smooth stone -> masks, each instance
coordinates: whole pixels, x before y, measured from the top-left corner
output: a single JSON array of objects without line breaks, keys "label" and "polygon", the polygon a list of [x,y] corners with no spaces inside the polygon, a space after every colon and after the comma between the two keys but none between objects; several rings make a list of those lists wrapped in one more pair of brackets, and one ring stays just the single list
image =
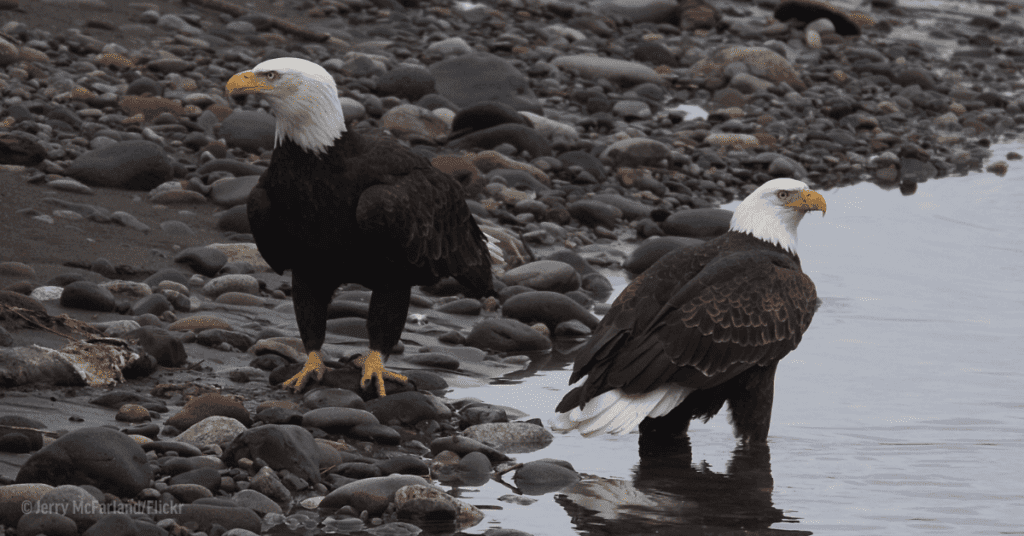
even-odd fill
[{"label": "smooth stone", "polygon": [[434,76],[437,93],[446,98],[460,107],[466,107],[478,102],[493,101],[505,103],[516,109],[542,114],[543,110],[528,82],[528,78],[509,61],[493,54],[477,52],[448,58],[430,65],[429,69]]},{"label": "smooth stone", "polygon": [[467,337],[465,344],[472,347],[499,352],[521,352],[544,351],[551,349],[551,342],[549,338],[533,329],[529,326],[517,320],[508,318],[488,318],[476,324]]},{"label": "smooth stone", "polygon": [[152,482],[153,474],[142,448],[125,434],[106,428],[83,428],[64,435],[31,456],[20,469],[16,479],[17,483],[40,482],[54,485],[73,484],[88,484],[122,497],[133,497]]},{"label": "smooth stone", "polygon": [[173,309],[173,306],[166,296],[162,294],[152,294],[152,295],[144,297],[136,301],[132,306],[130,310],[130,314],[137,317],[142,315],[151,314],[158,317],[164,313]]},{"label": "smooth stone", "polygon": [[607,147],[601,154],[601,160],[609,160],[614,163],[614,167],[639,167],[647,165],[656,166],[663,160],[670,158],[671,150],[667,145],[659,141],[647,138],[628,138],[616,142]]},{"label": "smooth stone", "polygon": [[319,449],[310,432],[300,426],[266,424],[244,432],[234,439],[224,452],[223,459],[237,463],[238,459],[244,457],[253,460],[260,457],[272,468],[279,471],[285,469],[311,483],[320,482],[319,465]]},{"label": "smooth stone", "polygon": [[695,246],[704,242],[698,239],[676,236],[657,236],[648,238],[637,247],[623,263],[623,268],[635,275],[641,274],[663,256],[676,249]]},{"label": "smooth stone", "polygon": [[33,512],[23,515],[17,523],[17,535],[35,536],[39,534],[43,534],[47,536],[78,536],[78,528],[74,520],[59,513],[38,513]]},{"label": "smooth stone", "polygon": [[[81,535],[84,536],[143,536],[147,534],[142,528],[143,522],[137,522],[128,515],[123,513],[111,513],[102,516]],[[148,532],[148,534],[160,534],[158,530]]]},{"label": "smooth stone", "polygon": [[452,119],[451,128],[453,138],[471,132],[483,130],[503,124],[518,124],[530,126],[529,122],[514,108],[506,103],[494,101],[483,101],[474,103],[459,110]]},{"label": "smooth stone", "polygon": [[175,441],[181,442],[197,446],[205,446],[225,443],[236,438],[246,430],[246,426],[234,418],[221,416],[212,416],[204,419],[191,426],[186,430],[175,437]]},{"label": "smooth stone", "polygon": [[[203,467],[176,474],[167,482],[169,486],[182,485],[193,485],[202,487],[209,491],[216,491],[220,486],[220,471],[213,467]],[[193,501],[183,501],[187,503]]]},{"label": "smooth stone", "polygon": [[621,16],[635,23],[648,22],[673,24],[673,19],[678,17],[679,3],[672,0],[604,0],[593,5],[593,7],[600,12]]},{"label": "smooth stone", "polygon": [[229,147],[237,147],[252,153],[258,153],[262,150],[269,150],[273,148],[276,125],[276,121],[273,115],[263,112],[249,111],[237,109],[222,122],[219,132]]},{"label": "smooth stone", "polygon": [[666,84],[665,79],[649,66],[634,61],[586,55],[568,55],[555,58],[550,62],[556,67],[573,72],[579,76],[595,79],[603,78],[627,86],[631,86],[644,83]]},{"label": "smooth stone", "polygon": [[212,416],[220,416],[232,418],[237,420],[247,427],[252,424],[252,418],[244,406],[238,401],[216,393],[206,393],[188,401],[180,411],[166,420],[166,424],[181,430],[185,430],[205,419]]},{"label": "smooth stone", "polygon": [[371,441],[375,443],[386,445],[398,445],[401,441],[401,435],[394,429],[389,426],[381,424],[360,424],[349,429],[346,435],[356,439]]},{"label": "smooth stone", "polygon": [[553,434],[542,426],[526,422],[501,423],[487,423],[470,426],[463,431],[463,435],[490,445],[503,452],[510,453],[519,453],[532,452],[544,448],[553,441]]},{"label": "smooth stone", "polygon": [[401,104],[390,109],[381,117],[378,123],[380,128],[389,130],[396,137],[414,143],[440,144],[447,141],[449,130],[448,124],[440,117],[429,110],[413,104]]},{"label": "smooth stone", "polygon": [[651,210],[653,209],[649,206],[618,194],[597,194],[592,199],[611,205],[622,212],[622,218],[630,221],[650,217]]},{"label": "smooth stone", "polygon": [[374,399],[367,402],[367,410],[374,415],[379,423],[388,424],[414,425],[418,422],[429,419],[438,419],[442,414],[438,404],[432,401],[432,397],[423,393],[415,391],[396,393]]},{"label": "smooth stone", "polygon": [[35,503],[55,487],[46,484],[36,483],[23,483],[0,486],[0,523],[8,527],[15,527],[24,513],[23,508],[24,503]]},{"label": "smooth stone", "polygon": [[500,451],[486,444],[474,439],[463,436],[449,436],[437,438],[431,442],[429,447],[432,453],[436,455],[444,451],[451,451],[461,456],[465,456],[473,452],[477,452],[484,455],[493,463],[499,463],[511,460],[508,456]]},{"label": "smooth stone", "polygon": [[560,293],[548,291],[537,291],[516,295],[506,300],[502,305],[502,314],[507,317],[513,318],[528,324],[539,322],[543,323],[553,330],[557,324],[570,320],[578,320],[591,329],[595,329],[600,321],[582,306],[571,298]]},{"label": "smooth stone", "polygon": [[207,276],[215,276],[227,262],[227,257],[224,253],[217,249],[208,247],[192,247],[182,251],[175,256],[174,262],[185,264],[197,272]]},{"label": "smooth stone", "polygon": [[76,281],[65,286],[60,298],[60,304],[65,307],[94,311],[107,312],[113,311],[115,307],[115,297],[109,290],[89,281]]},{"label": "smooth stone", "polygon": [[319,507],[326,509],[336,509],[346,506],[350,506],[358,512],[366,511],[372,516],[377,516],[383,513],[387,507],[394,499],[395,494],[400,488],[410,485],[428,485],[427,481],[417,475],[390,475],[388,476],[367,478],[346,484],[329,493],[321,502]]},{"label": "smooth stone", "polygon": [[692,66],[689,71],[691,76],[703,79],[711,77],[723,77],[723,68],[735,62],[740,62],[746,65],[751,75],[776,83],[784,82],[793,88],[799,90],[806,89],[806,84],[800,79],[799,75],[793,66],[788,60],[771,49],[760,47],[726,46],[715,51]]},{"label": "smooth stone", "polygon": [[292,494],[273,470],[269,466],[264,466],[250,480],[250,485],[252,489],[280,502],[289,502],[292,498]]},{"label": "smooth stone", "polygon": [[77,157],[65,170],[65,174],[87,185],[135,190],[150,190],[171,178],[173,173],[173,165],[162,147],[154,142],[142,140],[121,141],[105,148],[89,151]]},{"label": "smooth stone", "polygon": [[614,206],[595,199],[582,199],[568,204],[567,208],[571,216],[577,219],[582,224],[592,227],[602,226],[613,230],[623,215],[622,210]]},{"label": "smooth stone", "polygon": [[252,489],[245,489],[237,492],[232,496],[232,500],[240,506],[248,508],[260,514],[277,513],[282,513],[281,506],[264,494]]},{"label": "smooth stone", "polygon": [[401,64],[379,76],[377,82],[376,93],[382,96],[387,95],[393,95],[412,102],[417,100],[435,91],[435,80],[431,71],[422,67],[408,64]]},{"label": "smooth stone", "polygon": [[501,276],[501,280],[507,285],[521,285],[537,290],[548,290],[558,292],[566,292],[578,289],[580,285],[580,276],[572,266],[561,261],[549,260],[539,260],[509,270]]},{"label": "smooth stone", "polygon": [[528,495],[540,495],[550,492],[560,490],[581,480],[581,476],[566,462],[558,462],[554,460],[539,460],[526,463],[516,471],[512,478],[519,490]]},{"label": "smooth stone", "polygon": [[365,410],[343,407],[325,407],[311,410],[302,415],[302,426],[318,428],[329,433],[342,433],[350,428],[362,424],[379,424],[379,420],[370,412]]},{"label": "smooth stone", "polygon": [[46,493],[39,501],[39,510],[49,512],[58,512],[65,516],[75,524],[79,530],[85,529],[95,523],[101,515],[101,503],[87,490],[75,485],[61,485]]},{"label": "smooth stone", "polygon": [[667,235],[706,239],[721,235],[728,231],[733,213],[729,210],[708,208],[706,209],[693,209],[680,211],[672,214],[664,221],[660,225]]},{"label": "smooth stone", "polygon": [[411,455],[400,455],[388,459],[376,461],[375,464],[381,470],[384,475],[396,474],[429,475],[430,471],[429,467],[420,457]]},{"label": "smooth stone", "polygon": [[215,523],[228,530],[238,528],[258,533],[261,531],[261,518],[253,511],[247,508],[193,503],[181,506],[180,512],[162,513],[153,516],[158,520],[172,518],[179,524],[193,523],[197,525],[198,530],[209,533]]},{"label": "smooth stone", "polygon": [[302,403],[306,408],[313,409],[329,407],[352,408],[361,410],[365,408],[365,403],[359,395],[351,390],[338,388],[321,388],[306,393],[303,398]]}]

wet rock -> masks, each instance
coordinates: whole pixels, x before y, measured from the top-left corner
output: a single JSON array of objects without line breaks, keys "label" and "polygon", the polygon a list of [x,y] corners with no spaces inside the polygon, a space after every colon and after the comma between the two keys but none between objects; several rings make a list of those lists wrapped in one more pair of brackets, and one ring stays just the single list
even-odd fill
[{"label": "wet rock", "polygon": [[669,0],[605,0],[594,5],[599,12],[612,14],[620,16],[635,23],[643,22],[662,23],[674,23],[678,16],[679,6],[677,2]]},{"label": "wet rock", "polygon": [[125,333],[123,337],[141,346],[146,352],[154,357],[161,366],[168,367],[183,367],[187,362],[187,355],[183,343],[172,335],[166,330],[153,326],[145,326]]},{"label": "wet rock", "polygon": [[584,199],[568,204],[567,209],[571,215],[585,225],[593,227],[602,226],[609,229],[613,229],[622,217],[622,212],[619,208],[595,199]]},{"label": "wet rock", "polygon": [[591,329],[595,328],[598,324],[598,319],[586,310],[580,304],[563,294],[547,291],[536,291],[517,295],[506,300],[502,307],[502,314],[507,317],[514,318],[528,324],[539,322],[545,323],[552,330],[557,324],[570,320],[578,320]]},{"label": "wet rock", "polygon": [[186,264],[198,273],[208,276],[215,276],[227,262],[227,257],[224,253],[217,249],[208,247],[195,247],[185,249],[175,256],[174,262]]},{"label": "wet rock", "polygon": [[252,489],[276,501],[283,502],[289,502],[292,498],[292,494],[270,467],[264,466],[250,480],[250,485]]},{"label": "wet rock", "polygon": [[204,285],[202,289],[203,293],[213,298],[215,298],[226,292],[239,292],[256,295],[259,295],[259,282],[255,277],[245,274],[229,274],[213,278]]},{"label": "wet rock", "polygon": [[286,469],[292,473],[310,482],[319,482],[319,449],[310,432],[299,426],[291,425],[271,425],[267,424],[244,432],[234,439],[224,452],[223,459],[237,463],[238,459],[244,457],[253,460],[260,457],[272,468],[276,470]]},{"label": "wet rock", "polygon": [[[102,516],[88,529],[81,536],[140,536],[146,534],[160,534],[159,530],[154,531],[152,530],[147,531],[139,525],[145,522],[137,522],[126,514],[120,513],[110,513]],[[53,533],[46,532],[48,535]]]},{"label": "wet rock", "polygon": [[238,436],[246,430],[246,426],[234,418],[221,416],[210,416],[196,423],[174,438],[175,441],[198,446],[218,445],[232,440]]},{"label": "wet rock", "polygon": [[336,388],[323,388],[307,392],[303,398],[302,403],[306,408],[313,409],[329,407],[352,408],[361,410],[365,408],[365,403],[360,396],[351,390]]},{"label": "wet rock", "polygon": [[172,518],[179,524],[195,523],[198,530],[209,533],[215,524],[229,530],[239,528],[259,533],[261,529],[261,518],[253,511],[247,508],[194,503],[183,505],[179,512],[161,513],[154,516],[157,520]]},{"label": "wet rock", "polygon": [[370,412],[365,410],[343,407],[325,407],[311,410],[302,415],[302,426],[318,428],[329,433],[342,433],[355,426],[362,424],[379,424],[378,418]]},{"label": "wet rock", "polygon": [[381,424],[360,424],[349,429],[346,435],[356,439],[370,441],[384,445],[398,445],[401,440],[400,434],[394,429],[389,426]]},{"label": "wet rock", "polygon": [[701,244],[702,240],[678,236],[659,237],[647,238],[637,247],[623,263],[623,268],[636,276],[642,273],[664,255],[676,249],[695,246]]},{"label": "wet rock", "polygon": [[548,290],[556,292],[566,292],[578,289],[580,285],[580,276],[573,267],[563,262],[550,260],[539,260],[520,266],[506,272],[501,278],[506,285],[521,285],[537,290]]},{"label": "wet rock", "polygon": [[381,471],[385,475],[396,474],[429,475],[429,468],[420,457],[409,455],[401,455],[391,458],[375,462],[375,464]]},{"label": "wet rock", "polygon": [[462,456],[468,455],[469,453],[476,452],[483,454],[493,463],[498,463],[510,460],[508,456],[492,447],[474,439],[462,436],[449,436],[435,439],[430,443],[430,449],[433,454],[438,454],[444,451],[450,451]]},{"label": "wet rock", "polygon": [[248,508],[262,515],[269,513],[282,513],[281,506],[264,494],[252,489],[245,489],[237,492],[231,499],[240,506]]},{"label": "wet rock", "polygon": [[130,312],[133,316],[140,316],[150,314],[158,317],[164,313],[173,309],[172,305],[166,296],[162,294],[152,294],[136,301],[131,307]]},{"label": "wet rock", "polygon": [[245,407],[239,401],[214,393],[206,393],[190,400],[179,412],[167,419],[166,424],[181,430],[186,429],[208,417],[215,416],[229,417],[237,420],[246,426],[252,425],[252,419]]},{"label": "wet rock", "polygon": [[685,237],[707,239],[723,234],[728,230],[733,212],[722,209],[692,209],[674,213],[661,223],[661,227],[666,234]]},{"label": "wet rock", "polygon": [[553,460],[541,460],[528,462],[518,469],[513,476],[513,481],[522,493],[529,495],[538,495],[562,489],[581,480],[580,475],[572,469],[570,463]]},{"label": "wet rock", "polygon": [[39,501],[39,510],[49,512],[58,512],[75,524],[79,530],[83,530],[91,526],[100,518],[101,504],[93,495],[81,487],[73,485],[61,485],[51,490],[41,497]]},{"label": "wet rock", "polygon": [[16,479],[17,483],[39,482],[57,486],[68,484],[88,484],[121,497],[133,497],[152,482],[153,474],[142,448],[126,435],[107,428],[83,428],[64,435],[31,456],[20,469]]},{"label": "wet rock", "polygon": [[89,281],[76,281],[65,286],[60,299],[61,305],[65,307],[95,311],[106,312],[113,311],[115,306],[115,298],[109,290]]},{"label": "wet rock", "polygon": [[467,437],[488,444],[503,452],[510,453],[517,453],[532,452],[544,448],[553,441],[553,436],[550,431],[539,425],[526,422],[517,422],[511,423],[506,422],[502,423],[485,423],[468,427],[462,432]]},{"label": "wet rock", "polygon": [[472,132],[483,130],[503,124],[518,124],[526,126],[530,126],[529,122],[514,108],[506,103],[494,101],[483,101],[474,103],[459,110],[454,117],[451,124],[453,138]]},{"label": "wet rock", "polygon": [[396,423],[406,425],[414,425],[420,421],[428,419],[438,419],[445,409],[432,401],[432,397],[420,392],[409,391],[389,395],[385,397],[373,399],[367,402],[367,410],[381,423],[387,424]]},{"label": "wet rock", "polygon": [[517,320],[505,318],[488,318],[476,324],[466,339],[466,345],[481,349],[502,352],[525,352],[550,350],[551,342],[546,336],[534,330],[527,325]]},{"label": "wet rock", "polygon": [[367,478],[341,486],[327,495],[320,504],[320,508],[335,509],[350,505],[356,512],[366,511],[372,516],[378,516],[383,513],[389,504],[394,501],[395,494],[400,488],[410,485],[420,485],[425,486],[429,483],[421,477],[413,475],[391,475],[382,477]]},{"label": "wet rock", "polygon": [[407,485],[397,490],[394,499],[398,519],[406,520],[420,526],[428,522],[432,525],[436,523],[444,524],[449,523],[453,526],[470,526],[480,522],[484,517],[483,513],[474,506],[454,498],[438,488],[427,485]]},{"label": "wet rock", "polygon": [[17,534],[35,535],[42,534],[49,536],[77,536],[78,532],[78,528],[74,520],[58,513],[37,513],[34,512],[23,515],[17,524]]},{"label": "wet rock", "polygon": [[65,170],[66,175],[74,178],[87,185],[135,190],[149,190],[170,179],[173,172],[173,167],[163,148],[154,142],[141,140],[119,142],[104,148],[86,152],[74,160]]}]

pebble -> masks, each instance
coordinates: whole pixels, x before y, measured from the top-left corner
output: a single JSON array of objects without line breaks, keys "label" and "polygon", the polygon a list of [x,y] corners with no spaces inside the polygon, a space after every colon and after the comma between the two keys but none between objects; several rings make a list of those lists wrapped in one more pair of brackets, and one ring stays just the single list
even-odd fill
[{"label": "pebble", "polygon": [[580,76],[597,79],[603,78],[629,86],[644,83],[664,84],[665,80],[657,71],[641,63],[619,59],[586,55],[568,55],[557,57],[551,61],[552,65],[575,73]]},{"label": "pebble", "polygon": [[212,416],[204,419],[191,426],[183,432],[177,435],[174,440],[180,442],[197,446],[218,445],[232,440],[238,436],[246,430],[246,426],[234,418],[221,416]]},{"label": "pebble", "polygon": [[252,460],[259,458],[276,471],[286,470],[310,482],[320,482],[318,455],[319,449],[310,432],[300,426],[267,424],[243,432],[236,437],[224,451],[224,459],[236,463],[243,457]]},{"label": "pebble", "polygon": [[75,159],[64,171],[67,175],[87,185],[134,190],[150,190],[172,177],[173,167],[163,148],[151,141],[131,140],[116,143],[107,147],[87,152]]},{"label": "pebble", "polygon": [[581,322],[591,330],[598,325],[599,320],[574,300],[561,293],[546,291],[521,293],[508,299],[502,305],[502,315],[516,319],[526,323],[541,322],[547,325],[552,330],[560,323],[571,320],[576,320]]},{"label": "pebble", "polygon": [[580,276],[573,267],[561,261],[549,260],[540,260],[506,271],[501,279],[507,285],[522,285],[537,290],[549,290],[557,292],[566,292],[580,288]]},{"label": "pebble", "polygon": [[238,421],[247,427],[253,423],[248,411],[240,402],[222,395],[213,393],[206,393],[188,401],[180,411],[167,419],[166,424],[181,430],[185,430],[205,419],[214,416],[228,417]]},{"label": "pebble", "polygon": [[541,105],[528,83],[527,77],[506,60],[494,54],[476,52],[451,57],[434,63],[429,66],[430,73],[434,76],[437,93],[462,108],[478,102],[495,101],[506,104],[517,110],[524,110],[539,114],[543,113]]}]

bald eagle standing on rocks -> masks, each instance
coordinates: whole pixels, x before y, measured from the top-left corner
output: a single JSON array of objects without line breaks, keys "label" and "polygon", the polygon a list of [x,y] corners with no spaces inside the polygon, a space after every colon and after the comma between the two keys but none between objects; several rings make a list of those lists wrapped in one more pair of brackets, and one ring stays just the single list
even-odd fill
[{"label": "bald eagle standing on rocks", "polygon": [[299,58],[276,58],[233,76],[225,85],[229,96],[257,94],[268,102],[276,119],[275,147],[268,167],[246,201],[251,231],[261,255],[277,273],[292,269],[292,291],[297,323],[308,358],[302,370],[283,385],[300,391],[312,377],[320,381],[326,369],[320,352],[325,339],[328,306],[336,289],[343,283],[358,283],[372,289],[367,321],[370,352],[355,362],[362,367],[361,385],[365,388],[375,379],[378,396],[385,396],[384,378],[406,383],[407,377],[385,370],[383,361],[400,338],[408,313],[411,285],[429,285],[451,275],[477,297],[493,294],[489,253],[483,235],[469,211],[461,185],[389,136],[370,136],[347,131],[335,81],[323,67]]},{"label": "bald eagle standing on rocks", "polygon": [[701,245],[668,253],[634,280],[616,300],[587,343],[578,351],[570,384],[584,378],[557,406],[552,428],[562,431],[577,429],[585,436],[607,433],[626,434],[639,426],[642,442],[670,438],[686,431],[692,418],[711,419],[728,400],[735,432],[744,445],[765,444],[769,432],[776,366],[783,357],[797,347],[818,305],[814,283],[803,273],[796,252],[798,223],[809,210],[826,211],[824,198],[801,181],[785,178],[771,180],[755,190],[736,208],[728,232]]}]

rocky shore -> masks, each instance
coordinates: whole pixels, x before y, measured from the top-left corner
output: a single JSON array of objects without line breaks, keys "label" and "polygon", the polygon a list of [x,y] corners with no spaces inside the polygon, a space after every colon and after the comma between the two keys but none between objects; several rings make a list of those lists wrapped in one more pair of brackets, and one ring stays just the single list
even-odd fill
[{"label": "rocky shore", "polygon": [[[911,194],[919,182],[983,167],[993,141],[1019,136],[1024,126],[1019,67],[1024,47],[1019,3],[986,2],[955,13],[878,0],[854,8],[816,1],[715,2],[653,0],[468,2],[372,0],[231,3],[225,1],[3,0],[0,11],[0,385],[0,534],[99,535],[304,533],[452,533],[484,520],[481,510],[444,492],[446,486],[476,486],[505,477],[525,496],[555,491],[581,478],[565,460],[516,463],[514,454],[542,449],[554,439],[541,422],[519,411],[478,400],[446,398],[451,380],[481,384],[527,367],[531,358],[588,336],[613,291],[609,276],[637,275],[667,251],[725,232],[730,214],[717,208],[777,176],[795,177],[821,190],[867,180]],[[345,286],[334,296],[328,328],[329,373],[304,395],[278,388],[304,361],[290,300],[290,277],[272,273],[251,242],[244,204],[273,147],[274,120],[256,100],[229,102],[222,88],[231,75],[279,55],[318,61],[336,77],[351,128],[384,128],[465,184],[471,209],[502,250],[498,305],[460,297],[448,283],[414,290],[408,324],[388,366],[411,376],[409,385],[388,384],[388,397],[362,391],[350,360],[366,350],[367,289]],[[505,526],[485,534],[525,534]]]}]

